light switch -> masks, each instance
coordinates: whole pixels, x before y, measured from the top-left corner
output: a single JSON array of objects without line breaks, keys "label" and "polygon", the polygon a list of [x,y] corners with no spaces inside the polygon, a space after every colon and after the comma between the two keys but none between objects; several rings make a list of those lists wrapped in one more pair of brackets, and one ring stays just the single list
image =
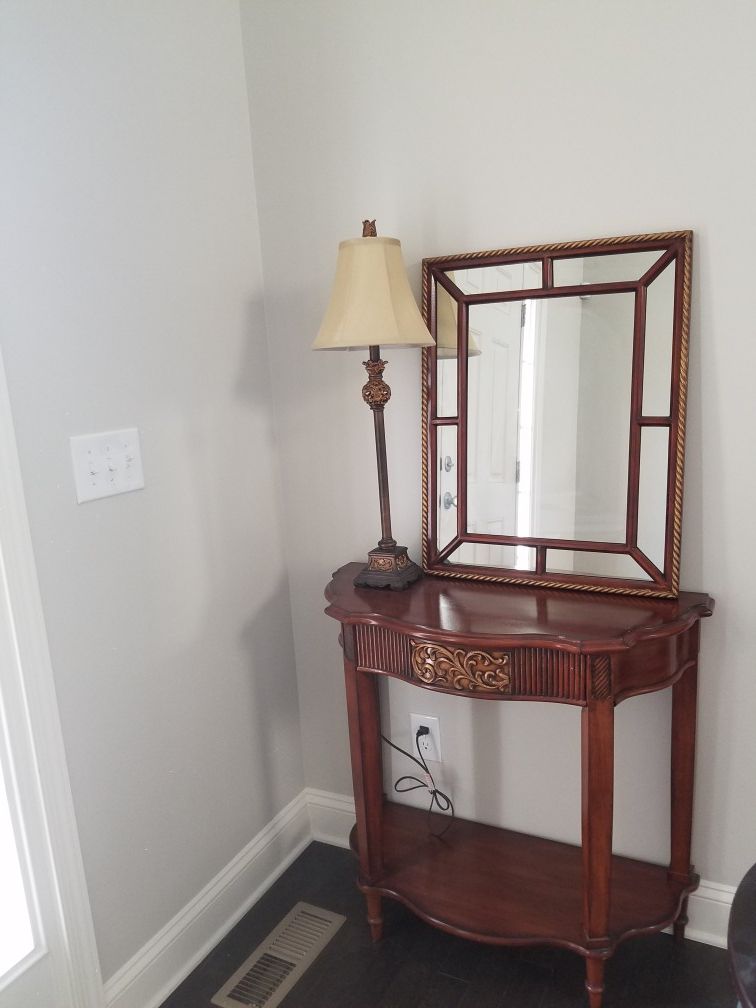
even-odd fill
[{"label": "light switch", "polygon": [[71,437],[70,442],[78,503],[144,488],[144,479],[138,430],[131,428],[123,430]]}]

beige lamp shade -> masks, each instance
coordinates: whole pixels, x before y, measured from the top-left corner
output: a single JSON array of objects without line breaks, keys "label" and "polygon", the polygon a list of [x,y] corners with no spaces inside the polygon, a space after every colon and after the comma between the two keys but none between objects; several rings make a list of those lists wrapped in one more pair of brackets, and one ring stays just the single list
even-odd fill
[{"label": "beige lamp shade", "polygon": [[339,246],[336,274],[328,308],[312,349],[349,349],[381,345],[415,347],[433,345],[433,340],[420,314],[407,279],[399,239],[373,236],[342,241]]},{"label": "beige lamp shade", "polygon": [[[458,314],[457,303],[444,288],[438,285],[436,299],[436,336],[437,358],[442,359],[456,358],[458,353]],[[472,330],[468,330],[468,358],[480,355],[481,351],[474,338]]]}]

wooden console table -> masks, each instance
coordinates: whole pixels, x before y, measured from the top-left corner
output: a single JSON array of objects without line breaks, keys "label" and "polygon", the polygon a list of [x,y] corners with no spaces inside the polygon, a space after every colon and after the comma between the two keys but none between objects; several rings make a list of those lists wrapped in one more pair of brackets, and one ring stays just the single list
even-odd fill
[{"label": "wooden console table", "polygon": [[[673,925],[677,937],[684,934],[687,898],[699,882],[690,864],[699,620],[712,613],[713,601],[705,594],[683,593],[674,601],[585,592],[572,592],[426,577],[401,593],[358,588],[351,583],[362,565],[350,564],[337,571],[326,591],[327,613],[341,623],[356,813],[352,842],[359,860],[359,885],[366,895],[369,923],[374,940],[382,934],[381,899],[385,896],[401,901],[422,919],[455,935],[492,944],[553,944],[567,947],[585,957],[590,1008],[602,1006],[604,963],[622,939]],[[424,688],[481,699],[550,701],[582,706],[582,845],[578,847],[458,819],[441,840],[429,834],[426,813],[384,799],[377,675],[392,676]],[[624,698],[669,687],[673,689],[671,773],[671,859],[668,868],[612,855],[614,708]]]}]

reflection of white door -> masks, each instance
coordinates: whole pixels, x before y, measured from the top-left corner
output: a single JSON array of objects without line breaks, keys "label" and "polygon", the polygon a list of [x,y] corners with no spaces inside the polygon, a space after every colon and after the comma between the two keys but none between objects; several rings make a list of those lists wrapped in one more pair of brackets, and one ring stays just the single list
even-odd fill
[{"label": "reflection of white door", "polygon": [[[4,375],[0,361],[0,623],[0,847],[0,942],[6,955],[0,961],[0,1008],[96,1008],[104,1004],[91,920],[78,847],[51,672]],[[3,932],[13,936],[12,942],[3,942]],[[19,896],[15,904],[8,894]]]},{"label": "reflection of white door", "polygon": [[457,426],[446,426],[437,428],[437,463],[438,467],[437,478],[438,497],[437,506],[437,545],[441,550],[457,536],[457,441]]},{"label": "reflection of white door", "polygon": [[[491,535],[514,535],[517,531],[518,426],[522,331],[521,301],[476,306],[470,309],[470,325],[476,332],[482,354],[469,360],[468,469],[468,531]],[[512,547],[475,544],[473,563],[491,563],[498,566],[513,566],[514,552]]]}]

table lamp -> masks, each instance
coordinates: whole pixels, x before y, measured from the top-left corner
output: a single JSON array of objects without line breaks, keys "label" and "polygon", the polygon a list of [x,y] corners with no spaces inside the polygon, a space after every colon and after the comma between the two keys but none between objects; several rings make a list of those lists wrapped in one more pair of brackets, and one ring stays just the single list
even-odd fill
[{"label": "table lamp", "polygon": [[422,571],[408,556],[406,547],[398,545],[392,536],[383,410],[391,395],[391,390],[382,377],[387,362],[380,358],[380,346],[414,347],[433,346],[433,340],[421,316],[409,285],[398,239],[377,236],[374,221],[363,221],[363,237],[340,242],[335,278],[328,308],[312,349],[342,350],[369,348],[369,360],[363,362],[369,377],[362,390],[363,399],[373,412],[375,435],[381,522],[381,537],[376,548],[369,552],[367,564],[354,579],[354,584],[361,587],[403,589],[419,578]]}]

